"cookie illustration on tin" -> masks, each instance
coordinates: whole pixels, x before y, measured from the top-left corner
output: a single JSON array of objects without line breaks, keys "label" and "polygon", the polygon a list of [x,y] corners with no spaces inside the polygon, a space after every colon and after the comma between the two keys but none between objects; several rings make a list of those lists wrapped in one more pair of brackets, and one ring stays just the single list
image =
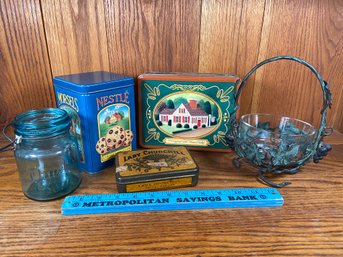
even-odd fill
[{"label": "cookie illustration on tin", "polygon": [[108,147],[115,149],[119,148],[123,144],[125,137],[125,133],[123,128],[119,126],[113,126],[115,127],[111,127],[108,131],[105,138],[106,139],[106,143]]},{"label": "cookie illustration on tin", "polygon": [[126,147],[127,146],[131,145],[131,143],[133,139],[134,136],[133,135],[132,131],[128,130],[125,130],[124,135],[125,133],[125,137],[122,145]]},{"label": "cookie illustration on tin", "polygon": [[96,151],[100,154],[102,155],[108,153],[109,149],[109,148],[106,143],[106,139],[105,137],[101,137],[98,141],[96,145]]}]

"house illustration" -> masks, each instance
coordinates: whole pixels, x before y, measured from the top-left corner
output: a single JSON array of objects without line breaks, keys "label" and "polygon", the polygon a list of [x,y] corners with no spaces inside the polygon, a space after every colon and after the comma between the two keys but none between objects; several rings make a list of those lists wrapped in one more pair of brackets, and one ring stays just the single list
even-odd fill
[{"label": "house illustration", "polygon": [[188,123],[192,127],[196,124],[198,128],[205,124],[206,127],[210,125],[210,118],[208,114],[198,105],[197,100],[189,100],[189,103],[184,103],[180,104],[178,108],[174,109],[166,108],[162,110],[159,114],[159,120],[164,124],[168,124],[168,121],[171,121],[171,125],[175,125],[179,123],[183,125]]},{"label": "house illustration", "polygon": [[107,124],[114,123],[122,119],[121,115],[117,113],[112,114],[111,116],[109,116],[105,119],[105,123]]}]

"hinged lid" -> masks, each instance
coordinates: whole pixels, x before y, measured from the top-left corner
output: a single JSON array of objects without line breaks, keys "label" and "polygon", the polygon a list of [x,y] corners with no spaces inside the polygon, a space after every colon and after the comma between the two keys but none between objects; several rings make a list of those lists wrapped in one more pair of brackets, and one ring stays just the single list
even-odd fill
[{"label": "hinged lid", "polygon": [[58,76],[53,79],[54,84],[68,89],[76,92],[85,93],[90,93],[103,90],[107,90],[111,88],[118,88],[123,87],[134,84],[133,78],[126,76],[114,73],[103,71],[98,71],[96,72],[90,72]]}]

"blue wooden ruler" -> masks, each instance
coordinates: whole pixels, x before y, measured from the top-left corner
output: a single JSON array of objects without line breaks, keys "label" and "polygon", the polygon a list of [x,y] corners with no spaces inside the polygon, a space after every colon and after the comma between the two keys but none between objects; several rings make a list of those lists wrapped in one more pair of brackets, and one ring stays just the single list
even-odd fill
[{"label": "blue wooden ruler", "polygon": [[279,192],[273,188],[240,188],[236,189],[222,189],[200,190],[165,191],[153,192],[123,193],[113,194],[79,195],[66,197],[62,205],[62,215],[97,214],[123,212],[140,212],[157,211],[180,210],[213,209],[236,208],[249,208],[272,207],[282,206],[284,201]]}]

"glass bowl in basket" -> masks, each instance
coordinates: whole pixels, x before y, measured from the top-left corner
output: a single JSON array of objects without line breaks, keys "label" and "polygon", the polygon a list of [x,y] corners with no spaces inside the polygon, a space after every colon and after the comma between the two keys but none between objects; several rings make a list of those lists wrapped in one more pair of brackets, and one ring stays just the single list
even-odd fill
[{"label": "glass bowl in basket", "polygon": [[[230,118],[231,126],[231,130],[226,136],[227,142],[231,148],[235,151],[238,156],[233,159],[233,163],[238,169],[240,166],[240,159],[243,158],[253,165],[258,167],[259,178],[265,183],[274,187],[282,187],[291,183],[289,182],[284,182],[277,184],[270,181],[264,176],[265,173],[282,174],[282,173],[291,174],[297,173],[300,167],[312,159],[316,164],[331,150],[332,146],[328,144],[323,144],[323,137],[328,135],[332,132],[332,128],[326,128],[326,116],[327,108],[332,106],[332,98],[328,83],[323,80],[318,72],[308,63],[298,58],[290,56],[280,56],[268,59],[256,65],[243,79],[235,97],[236,107]],[[303,64],[307,67],[315,74],[321,85],[323,93],[323,107],[321,111],[321,122],[318,130],[310,124],[304,121],[295,118],[285,117],[269,114],[246,114],[236,121],[236,112],[238,108],[238,98],[250,75],[261,66],[267,63],[282,59],[291,60]]]}]

